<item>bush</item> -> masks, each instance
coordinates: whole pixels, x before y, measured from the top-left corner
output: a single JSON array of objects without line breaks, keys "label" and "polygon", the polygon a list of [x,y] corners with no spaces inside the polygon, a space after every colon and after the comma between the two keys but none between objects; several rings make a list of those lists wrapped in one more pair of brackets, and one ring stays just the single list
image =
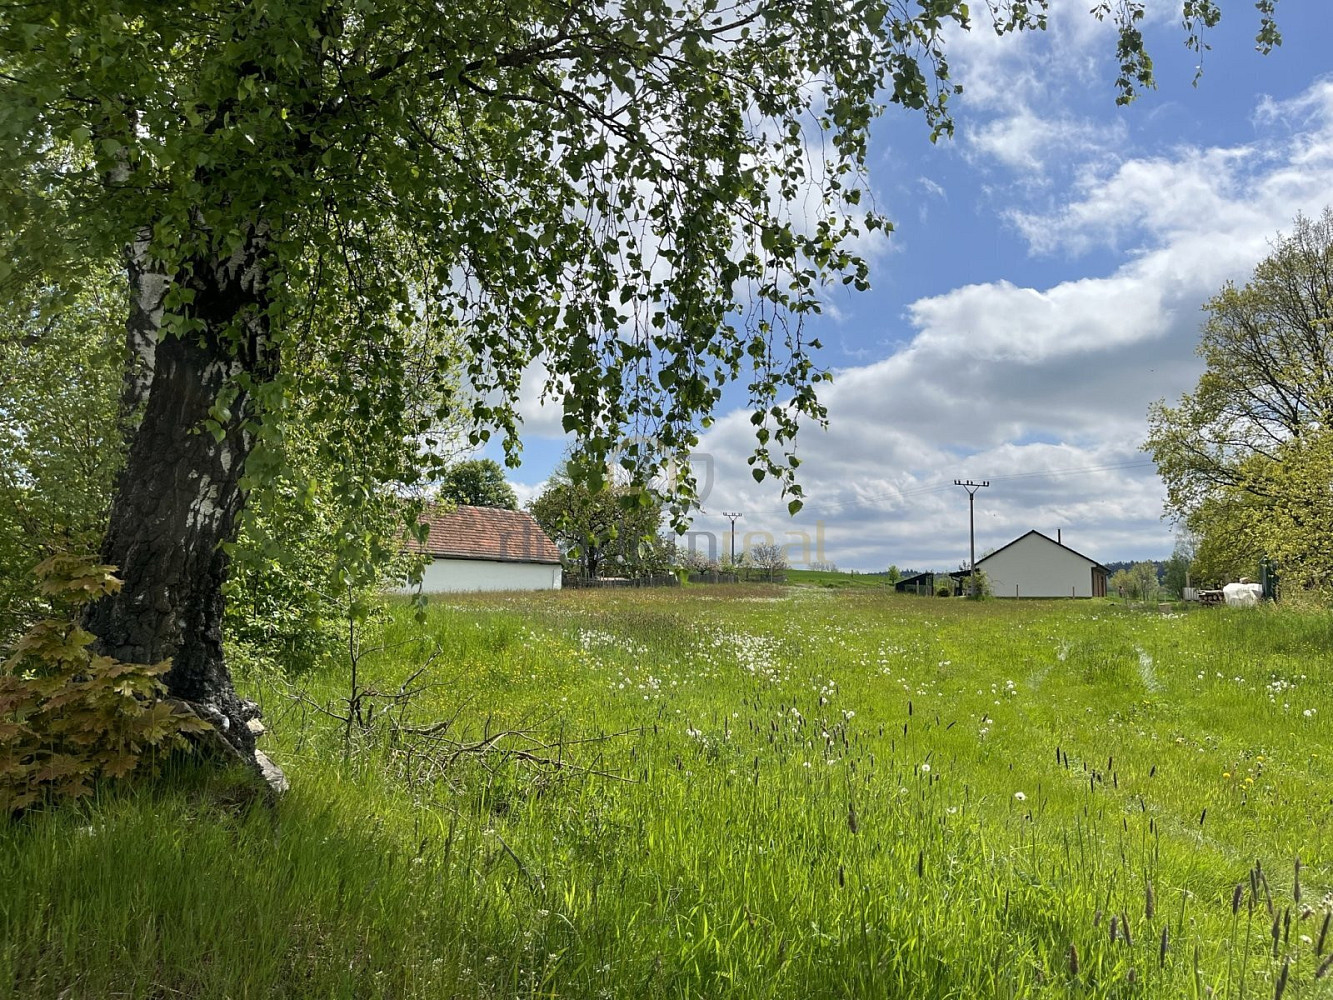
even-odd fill
[{"label": "bush", "polygon": [[37,566],[41,592],[61,615],[40,621],[18,642],[12,655],[0,666],[0,815],[10,815],[50,797],[74,798],[91,793],[96,780],[121,778],[133,772],[154,751],[184,744],[184,733],[206,731],[209,724],[163,700],[164,686],[159,678],[170,668],[170,660],[154,665],[131,664],[93,653],[89,648],[95,637],[77,625],[83,606],[120,588],[110,568],[70,555],[56,555]]},{"label": "bush", "polygon": [[978,600],[988,599],[993,596],[992,588],[988,577],[983,570],[977,569],[971,581],[971,589],[968,591],[969,583],[964,583],[965,591],[971,599]]}]

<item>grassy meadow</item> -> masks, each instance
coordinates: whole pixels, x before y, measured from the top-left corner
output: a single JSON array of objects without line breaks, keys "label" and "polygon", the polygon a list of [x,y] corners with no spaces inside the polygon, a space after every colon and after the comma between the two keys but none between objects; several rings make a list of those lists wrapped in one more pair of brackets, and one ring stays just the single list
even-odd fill
[{"label": "grassy meadow", "polygon": [[[913,598],[882,590],[754,586],[449,597],[432,603],[424,624],[398,605],[370,633],[358,668],[383,716],[347,741],[345,727],[319,710],[346,694],[347,662],[293,680],[253,673],[243,683],[267,709],[266,747],[294,784],[278,804],[248,803],[239,779],[178,765],[163,780],[0,827],[0,997],[411,997],[720,998],[1333,997],[1328,916],[1333,905],[1333,619],[1327,612],[1209,609],[1159,615],[1102,602],[982,602]],[[404,710],[389,696],[424,664],[423,689]]]}]

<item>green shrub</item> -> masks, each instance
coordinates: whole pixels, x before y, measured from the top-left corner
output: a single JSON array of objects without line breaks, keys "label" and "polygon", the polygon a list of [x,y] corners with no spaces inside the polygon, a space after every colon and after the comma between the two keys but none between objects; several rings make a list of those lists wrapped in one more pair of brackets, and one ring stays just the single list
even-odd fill
[{"label": "green shrub", "polygon": [[965,591],[973,600],[984,600],[993,596],[991,584],[987,575],[984,570],[976,569],[971,581],[970,592],[968,588],[968,583],[964,583]]},{"label": "green shrub", "polygon": [[12,655],[0,665],[0,815],[14,814],[49,797],[75,798],[90,793],[98,779],[117,779],[132,773],[150,752],[183,744],[183,733],[205,731],[209,725],[162,699],[165,689],[159,677],[170,668],[170,660],[153,665],[125,663],[90,651],[95,637],[77,624],[83,606],[120,588],[112,568],[70,555],[55,555],[37,567],[41,593],[50,600],[56,615],[36,623],[17,644]]}]

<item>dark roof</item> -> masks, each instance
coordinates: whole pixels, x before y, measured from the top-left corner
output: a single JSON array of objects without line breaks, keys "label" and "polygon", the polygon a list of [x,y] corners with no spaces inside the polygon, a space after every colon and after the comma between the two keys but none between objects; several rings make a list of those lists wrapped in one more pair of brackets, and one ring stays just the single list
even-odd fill
[{"label": "dark roof", "polygon": [[936,574],[933,572],[924,572],[900,579],[896,586],[910,585],[928,579],[933,579]]},{"label": "dark roof", "polygon": [[1036,535],[1052,545],[1069,552],[1085,560],[1094,567],[1105,572],[1109,572],[1106,568],[1089,557],[1072,549],[1034,529],[1022,535],[998,549],[977,560],[976,564],[980,566],[983,562],[1032,535]]},{"label": "dark roof", "polygon": [[560,551],[528,512],[460,505],[451,509],[442,510],[431,505],[422,515],[421,522],[430,526],[424,546],[412,542],[409,547],[414,551],[423,551],[432,557],[546,564],[560,564]]}]

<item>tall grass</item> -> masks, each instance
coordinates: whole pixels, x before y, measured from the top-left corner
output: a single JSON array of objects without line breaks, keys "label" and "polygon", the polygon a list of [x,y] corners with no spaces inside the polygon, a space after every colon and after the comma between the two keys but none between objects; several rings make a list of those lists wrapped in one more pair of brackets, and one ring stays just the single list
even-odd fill
[{"label": "tall grass", "polygon": [[467,744],[515,730],[551,746],[559,768],[497,752],[443,757],[423,767],[424,739],[373,733],[344,755],[340,727],[310,707],[338,699],[347,681],[335,667],[302,680],[304,700],[275,680],[249,682],[269,710],[269,750],[289,772],[295,789],[274,807],[247,803],[226,778],[186,767],[162,782],[0,828],[0,996],[269,997],[1273,997],[1286,967],[1285,998],[1330,996],[1318,946],[1331,880],[1330,618],[1327,614],[1213,610],[1159,617],[1099,603],[940,602],[879,592],[736,588],[451,598],[433,605],[424,626],[396,607],[380,627],[388,651],[362,661],[371,684],[389,691],[438,647],[415,720],[451,720],[446,737]]}]

